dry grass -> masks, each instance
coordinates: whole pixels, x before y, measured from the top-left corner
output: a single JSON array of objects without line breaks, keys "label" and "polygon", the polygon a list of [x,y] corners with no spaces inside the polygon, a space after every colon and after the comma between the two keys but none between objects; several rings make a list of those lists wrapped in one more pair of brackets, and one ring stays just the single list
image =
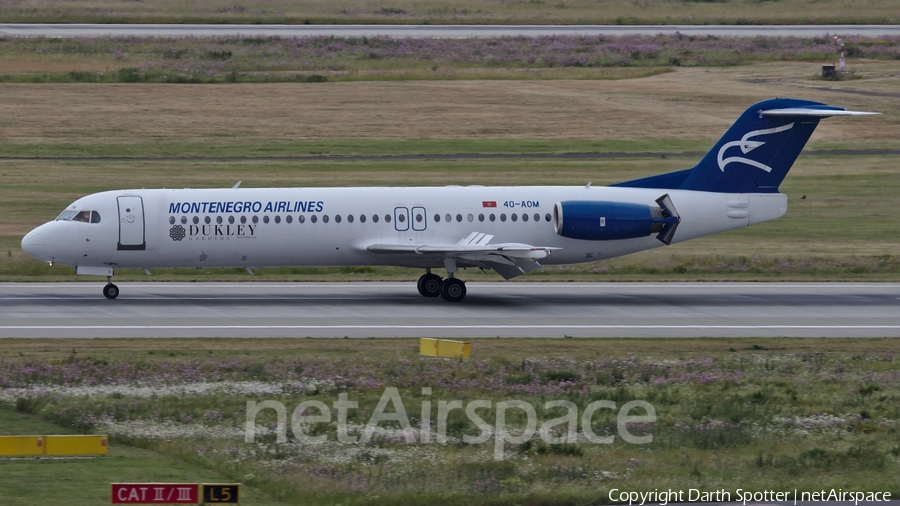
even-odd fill
[{"label": "dry grass", "polygon": [[[900,132],[900,80],[900,62],[850,62],[862,79],[831,84],[814,78],[819,67],[804,63],[773,63],[723,69],[687,68],[649,77],[628,80],[518,81],[357,82],[300,84],[192,85],[65,84],[53,85],[2,84],[0,92],[5,98],[0,105],[0,139],[10,144],[87,143],[129,144],[168,141],[218,143],[347,138],[458,138],[646,140],[681,139],[713,141],[749,103],[773,96],[795,96],[887,114],[878,118],[824,123],[817,132],[813,146],[834,143],[894,146]],[[889,96],[860,95],[839,90],[878,92]],[[765,83],[747,81],[766,78]]]},{"label": "dry grass", "polygon": [[119,0],[87,0],[72,3],[62,0],[21,0],[0,4],[0,17],[8,22],[135,22],[318,23],[496,23],[506,24],[533,23],[630,24],[653,23],[685,24],[724,23],[896,23],[900,17],[894,3],[889,0],[856,0],[851,3],[844,0],[783,0],[762,3],[757,0],[690,1],[686,0],[517,0],[347,0],[340,2],[325,0],[306,0],[302,2],[283,0],[205,0],[201,2],[183,2],[175,0],[157,0],[153,2],[123,2]]}]

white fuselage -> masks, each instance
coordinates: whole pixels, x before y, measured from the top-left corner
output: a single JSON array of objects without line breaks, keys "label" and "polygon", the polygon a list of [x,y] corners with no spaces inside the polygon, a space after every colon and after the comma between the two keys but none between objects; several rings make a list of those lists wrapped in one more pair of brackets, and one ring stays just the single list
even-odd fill
[{"label": "white fuselage", "polygon": [[[389,265],[428,268],[443,267],[440,258],[413,253],[381,254],[366,250],[371,244],[394,244],[453,245],[474,232],[493,235],[492,243],[516,243],[555,248],[540,264],[566,264],[611,258],[664,245],[653,236],[619,240],[577,240],[556,234],[553,211],[557,201],[607,201],[651,205],[662,195],[668,193],[681,218],[673,243],[776,219],[787,211],[787,200],[784,194],[730,194],[696,191],[609,187],[561,187],[557,186],[495,187],[460,187],[195,189],[120,190],[92,194],[76,201],[67,210],[96,212],[95,222],[55,220],[36,228],[23,241],[23,248],[37,258],[65,265],[122,268]],[[460,268],[479,265],[462,259]]]}]

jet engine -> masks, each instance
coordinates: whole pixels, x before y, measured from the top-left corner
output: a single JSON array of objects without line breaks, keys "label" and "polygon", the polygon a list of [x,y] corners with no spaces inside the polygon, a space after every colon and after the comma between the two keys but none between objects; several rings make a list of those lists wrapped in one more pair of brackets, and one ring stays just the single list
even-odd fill
[{"label": "jet engine", "polygon": [[554,226],[557,234],[564,237],[583,240],[620,240],[644,237],[656,233],[659,240],[667,245],[671,243],[676,229],[681,220],[674,208],[669,195],[665,194],[656,200],[658,206],[630,203],[602,201],[565,201],[556,203],[554,209]]}]

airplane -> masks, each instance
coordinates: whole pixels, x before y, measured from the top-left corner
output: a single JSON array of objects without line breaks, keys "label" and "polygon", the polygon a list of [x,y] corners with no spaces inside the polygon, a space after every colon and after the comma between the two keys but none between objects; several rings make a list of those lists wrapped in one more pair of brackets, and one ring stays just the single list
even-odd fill
[{"label": "airplane", "polygon": [[[504,186],[276,188],[234,188],[113,190],[88,195],[72,203],[54,220],[32,230],[22,240],[22,250],[38,260],[75,267],[76,274],[107,276],[103,296],[115,300],[120,290],[112,281],[115,269],[189,267],[243,267],[290,266],[396,266],[425,269],[417,284],[420,295],[458,303],[466,297],[466,285],[457,275],[461,269],[476,268],[494,271],[507,280],[549,265],[603,260],[777,219],[787,212],[787,196],[777,190],[822,117],[879,114],[845,109],[811,101],[780,98],[762,101],[748,108],[694,168],[603,186]],[[446,279],[432,271],[446,269]]]}]

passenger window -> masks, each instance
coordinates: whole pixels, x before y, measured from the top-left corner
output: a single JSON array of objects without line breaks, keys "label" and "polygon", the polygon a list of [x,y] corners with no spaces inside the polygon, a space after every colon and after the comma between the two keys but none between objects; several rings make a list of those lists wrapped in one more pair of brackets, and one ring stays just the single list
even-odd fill
[{"label": "passenger window", "polygon": [[406,220],[406,218],[404,214],[400,214],[398,217],[398,220],[402,223],[404,223]]},{"label": "passenger window", "polygon": [[335,222],[337,223],[341,223],[342,217],[341,219],[341,215],[336,215],[335,218]]},{"label": "passenger window", "polygon": [[329,216],[327,215],[323,215],[322,219],[324,224],[329,222]]},{"label": "passenger window", "polygon": [[100,215],[97,211],[92,211],[91,214],[91,223],[100,223],[101,219]]},{"label": "passenger window", "polygon": [[537,213],[535,213],[533,217],[533,218],[535,222],[539,222],[540,220],[540,215]]},{"label": "passenger window", "polygon": [[298,218],[298,223],[302,223],[301,224],[305,222],[305,216],[303,215],[299,215]]},{"label": "passenger window", "polygon": [[441,221],[440,216],[439,214],[435,214],[434,217],[434,221],[437,223]]},{"label": "passenger window", "polygon": [[386,214],[385,217],[385,221],[388,223],[392,222],[391,221],[391,216],[388,214]]},{"label": "passenger window", "polygon": [[229,216],[228,219],[229,224],[234,224],[235,220],[234,216]]},{"label": "passenger window", "polygon": [[479,222],[483,222],[485,219],[485,218],[484,214],[479,214],[478,218]]},{"label": "passenger window", "polygon": [[[263,222],[266,224],[270,223],[268,222],[270,221],[268,216],[267,215],[263,217]],[[256,218],[254,215],[254,223],[256,223]]]},{"label": "passenger window", "polygon": [[545,221],[550,222],[552,218],[550,213],[546,213],[545,216]]},{"label": "passenger window", "polygon": [[180,221],[181,221],[182,224],[187,224],[187,220],[186,216],[182,216]]},{"label": "passenger window", "polygon": [[223,223],[223,219],[222,216],[217,216],[216,220],[217,224],[221,224]]},{"label": "passenger window", "polygon": [[515,222],[518,220],[518,214],[517,216],[514,212],[512,215],[511,213],[511,219],[514,223]]},{"label": "passenger window", "polygon": [[285,219],[285,220],[287,224],[291,224],[293,220],[293,219],[291,215],[287,215]]},{"label": "passenger window", "polygon": [[348,223],[352,223],[354,222],[354,218],[352,214],[347,216]]},{"label": "passenger window", "polygon": [[361,223],[365,223],[366,221],[366,217],[364,214],[359,216],[361,217],[359,218]]},{"label": "passenger window", "polygon": [[376,214],[374,214],[373,217],[373,222],[377,223],[379,220],[379,216]]},{"label": "passenger window", "polygon": [[446,214],[445,217],[445,218],[447,222],[451,222],[452,220],[452,218],[450,214]]},{"label": "passenger window", "polygon": [[276,215],[274,218],[274,220],[276,224],[280,224],[281,220],[280,216]]},{"label": "passenger window", "polygon": [[416,216],[415,218],[417,223],[421,223],[423,220],[424,219],[422,214],[416,214]]},{"label": "passenger window", "polygon": [[501,222],[505,222],[506,221],[506,217],[505,213],[501,213],[500,216],[500,220]]},{"label": "passenger window", "polygon": [[204,220],[206,224],[210,224],[211,222],[211,218],[210,216],[206,216],[204,219]]},{"label": "passenger window", "polygon": [[317,215],[312,215],[310,219],[311,223],[316,223],[317,221]]},{"label": "passenger window", "polygon": [[192,220],[195,225],[199,223],[199,217],[195,216],[192,219]]},{"label": "passenger window", "polygon": [[242,216],[241,215],[240,220],[242,224],[246,224],[247,220],[246,216]]},{"label": "passenger window", "polygon": [[473,222],[474,218],[475,217],[471,214],[468,214],[467,217],[467,221],[469,222]]},{"label": "passenger window", "polygon": [[489,220],[492,222],[494,222],[496,218],[495,214],[491,213],[489,216]]},{"label": "passenger window", "polygon": [[462,216],[461,214],[457,214],[456,217],[456,221],[458,222],[462,222]]},{"label": "passenger window", "polygon": [[174,225],[176,220],[174,216],[170,216],[169,221],[170,224]]},{"label": "passenger window", "polygon": [[257,224],[259,220],[258,216],[254,215],[252,218],[252,222],[255,224]]},{"label": "passenger window", "polygon": [[526,222],[527,222],[529,218],[527,214],[525,213],[523,213],[522,218],[523,221]]}]

